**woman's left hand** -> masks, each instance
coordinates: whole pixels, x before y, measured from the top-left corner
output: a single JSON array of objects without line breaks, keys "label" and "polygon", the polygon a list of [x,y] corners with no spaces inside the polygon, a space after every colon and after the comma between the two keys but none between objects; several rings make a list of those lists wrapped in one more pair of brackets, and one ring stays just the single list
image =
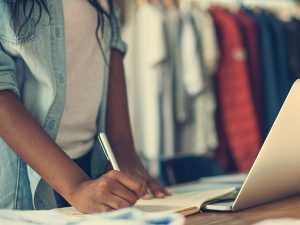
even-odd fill
[{"label": "woman's left hand", "polygon": [[164,187],[162,185],[158,180],[149,175],[150,174],[146,171],[139,158],[133,159],[128,159],[128,156],[126,160],[118,160],[121,171],[133,178],[137,178],[142,180],[145,181],[146,185],[147,185],[148,193],[143,197],[144,199],[159,198],[163,198],[172,194]]}]

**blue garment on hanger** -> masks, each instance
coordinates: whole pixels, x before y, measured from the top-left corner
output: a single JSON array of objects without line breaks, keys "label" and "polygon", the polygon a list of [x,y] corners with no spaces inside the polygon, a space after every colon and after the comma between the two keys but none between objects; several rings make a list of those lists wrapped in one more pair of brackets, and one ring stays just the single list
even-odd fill
[{"label": "blue garment on hanger", "polygon": [[287,38],[288,57],[290,78],[292,84],[295,80],[300,78],[300,41],[299,43],[300,37],[300,20],[296,18],[294,18],[288,22],[285,23],[285,30]]},{"label": "blue garment on hanger", "polygon": [[279,111],[280,107],[280,99],[278,91],[278,86],[277,82],[276,69],[274,57],[274,50],[272,42],[272,34],[269,27],[269,21],[268,17],[265,12],[255,13],[248,9],[244,10],[253,18],[257,25],[258,30],[259,50],[260,57],[261,63],[261,67],[263,94],[264,109],[263,122],[263,129],[262,133],[264,138],[265,138],[274,122]]},{"label": "blue garment on hanger", "polygon": [[278,90],[280,102],[281,106],[282,105],[289,91],[292,84],[289,80],[288,56],[287,43],[287,39],[284,28],[283,22],[279,21],[275,16],[271,15],[267,15],[268,23],[269,21],[269,26],[271,33],[272,41],[274,52],[275,70],[276,78],[278,86]]}]

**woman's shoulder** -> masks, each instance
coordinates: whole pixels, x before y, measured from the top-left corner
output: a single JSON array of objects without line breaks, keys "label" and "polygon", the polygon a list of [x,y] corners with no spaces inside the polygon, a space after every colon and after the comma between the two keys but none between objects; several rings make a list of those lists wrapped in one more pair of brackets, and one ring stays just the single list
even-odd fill
[{"label": "woman's shoulder", "polygon": [[[16,18],[15,19],[16,15],[13,15],[12,11],[13,7],[20,1],[12,0],[0,0],[0,42],[2,45],[5,44],[21,45],[21,44],[33,39],[34,34],[33,36],[34,25],[31,21],[31,23],[27,23],[24,27],[22,21],[24,19],[23,12],[24,11],[20,10],[20,15]],[[19,28],[23,28],[22,30]]]},{"label": "woman's shoulder", "polygon": [[[3,9],[1,8],[9,10],[11,5],[14,3],[15,3],[16,0],[0,0],[0,9]],[[2,10],[1,13],[2,15]]]},{"label": "woman's shoulder", "polygon": [[[14,0],[0,0],[0,6],[1,12],[0,17],[2,20],[2,16],[6,14],[11,12],[11,9],[10,11],[12,4],[16,1]],[[6,11],[3,11],[4,10]]]},{"label": "woman's shoulder", "polygon": [[13,0],[0,0],[0,37],[0,41],[6,41],[9,37],[11,33],[12,27],[11,29],[12,18],[11,9],[11,5]]}]

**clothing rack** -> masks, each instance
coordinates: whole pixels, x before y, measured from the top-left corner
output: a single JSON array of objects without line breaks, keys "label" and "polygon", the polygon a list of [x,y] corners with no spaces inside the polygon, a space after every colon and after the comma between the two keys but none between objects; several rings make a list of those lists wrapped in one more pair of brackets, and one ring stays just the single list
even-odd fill
[{"label": "clothing rack", "polygon": [[294,7],[297,5],[299,5],[299,1],[291,0],[181,0],[180,3],[180,7],[184,10],[188,10],[190,7],[192,3],[196,3],[202,7],[207,8],[212,4],[229,5],[233,6],[232,5],[238,6],[236,5],[242,5],[250,7],[254,7],[256,6],[260,7],[273,8],[289,8]]}]

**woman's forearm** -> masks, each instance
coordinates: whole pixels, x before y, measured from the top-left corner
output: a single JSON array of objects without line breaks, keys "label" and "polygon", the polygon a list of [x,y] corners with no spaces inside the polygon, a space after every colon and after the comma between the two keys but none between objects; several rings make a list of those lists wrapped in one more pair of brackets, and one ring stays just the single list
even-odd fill
[{"label": "woman's forearm", "polygon": [[46,133],[38,123],[33,118],[17,98],[15,95],[7,91],[0,91],[0,137],[29,165],[38,173],[42,176],[44,180],[65,198],[70,204],[81,212],[86,213],[103,212],[132,206],[146,191],[146,186],[144,182],[140,180],[134,179],[119,171],[112,171],[103,175],[95,180],[91,180],[63,151]]},{"label": "woman's forearm", "polygon": [[123,63],[123,55],[119,52],[115,50],[112,50],[110,65],[109,85],[107,104],[106,126],[107,130],[107,135],[110,141],[117,160],[122,171],[133,177],[137,177],[141,179],[146,183],[147,187],[154,196],[155,197],[160,198],[170,194],[157,180],[152,178],[145,169],[135,149],[130,125],[129,112],[128,108],[125,75]]},{"label": "woman's forearm", "polygon": [[48,183],[68,200],[72,199],[72,193],[74,189],[80,182],[90,179],[63,151],[49,136],[34,119],[21,103],[15,95],[8,91],[0,91],[0,136],[14,151],[18,155],[44,179]]},{"label": "woman's forearm", "polygon": [[110,65],[109,83],[106,120],[106,125],[107,134],[117,158],[137,157],[134,147],[133,139],[131,130],[130,125],[129,113],[128,109],[127,96],[125,76],[123,64],[123,55],[116,50],[112,50]]}]

